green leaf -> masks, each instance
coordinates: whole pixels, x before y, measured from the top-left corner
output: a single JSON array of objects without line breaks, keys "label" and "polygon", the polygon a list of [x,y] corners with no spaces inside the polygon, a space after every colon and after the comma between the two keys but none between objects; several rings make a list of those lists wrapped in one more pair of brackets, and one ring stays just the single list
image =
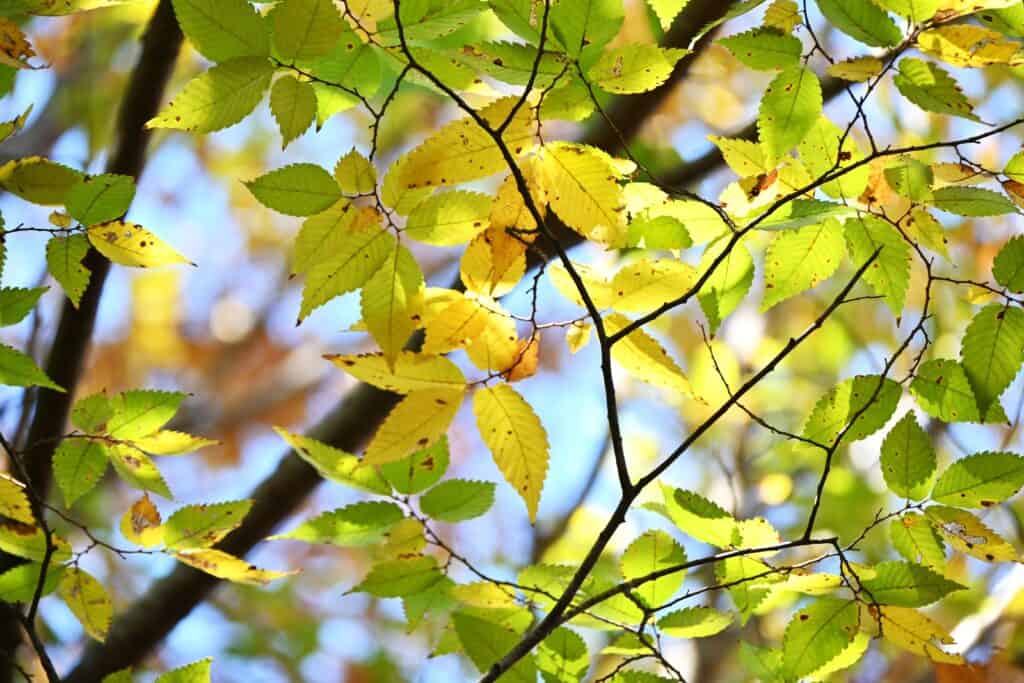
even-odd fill
[{"label": "green leaf", "polygon": [[936,502],[958,507],[987,508],[1012,497],[1024,486],[1024,457],[1008,452],[982,452],[967,456],[951,464],[939,478],[935,485],[931,496]]},{"label": "green leaf", "polygon": [[909,157],[901,159],[893,165],[886,168],[884,172],[887,183],[897,194],[914,202],[928,201],[933,197],[932,188],[934,176],[930,166]]},{"label": "green leaf", "polygon": [[910,607],[918,607],[930,604],[957,590],[965,590],[965,586],[950,580],[930,569],[922,565],[901,561],[888,561],[880,563],[869,569],[870,575],[862,578],[861,584],[872,600],[880,604]]},{"label": "green leaf", "polygon": [[994,191],[975,187],[953,186],[947,186],[934,191],[930,204],[943,211],[966,217],[984,217],[1002,215],[1017,212],[1014,204],[1004,195]]},{"label": "green leaf", "polygon": [[[742,242],[733,247],[698,293],[699,302],[707,318],[712,334],[716,333],[723,320],[738,307],[750,289],[754,276],[754,261],[748,249]],[[720,239],[708,247],[703,254],[699,268],[700,273],[706,272],[717,257],[728,246],[728,240]]]},{"label": "green leaf", "polygon": [[91,490],[101,480],[107,469],[108,459],[105,447],[100,442],[82,438],[69,438],[62,441],[53,454],[53,468],[55,480],[64,497],[65,503],[68,509],[80,498]]},{"label": "green leaf", "polygon": [[384,464],[379,467],[381,473],[400,494],[410,495],[423,491],[437,483],[447,470],[449,463],[449,450],[447,437],[443,436],[437,442],[402,459]]},{"label": "green leaf", "polygon": [[106,174],[97,176],[86,176],[70,188],[65,201],[68,212],[73,218],[86,227],[115,220],[123,216],[128,210],[135,195],[135,184],[133,178],[123,175]]},{"label": "green leaf", "polygon": [[383,562],[375,565],[361,583],[351,590],[354,592],[363,592],[379,597],[401,597],[421,592],[429,589],[443,578],[435,559],[429,556],[419,556]]},{"label": "green leaf", "polygon": [[652,215],[647,211],[630,221],[628,237],[628,246],[662,250],[683,249],[692,246],[692,239],[682,222],[673,216],[661,215]]},{"label": "green leaf", "polygon": [[910,212],[901,222],[903,228],[910,238],[918,242],[923,246],[934,251],[950,261],[950,257],[944,227],[923,207],[917,206],[912,208]]},{"label": "green leaf", "polygon": [[[457,612],[452,615],[452,622],[464,650],[469,658],[481,673],[486,672],[507,653],[511,646],[518,638],[518,634],[508,628],[463,612]],[[521,659],[502,676],[500,680],[512,683],[536,683],[536,666],[533,654],[529,654]]]},{"label": "green leaf", "polygon": [[902,40],[902,33],[888,14],[869,0],[818,0],[818,7],[829,23],[856,40],[873,47],[893,47]]},{"label": "green leaf", "polygon": [[722,631],[732,624],[732,615],[709,607],[692,607],[668,613],[657,622],[660,630],[669,636],[688,639],[712,636]]},{"label": "green leaf", "polygon": [[200,660],[166,673],[157,678],[154,683],[210,683],[211,679],[210,677],[211,659],[206,659]]},{"label": "green leaf", "polygon": [[981,414],[986,414],[990,406],[997,403],[999,397],[1016,376],[1024,359],[1024,310],[993,304],[982,309],[973,319],[966,329],[961,345],[961,361],[971,386]]},{"label": "green leaf", "polygon": [[[664,531],[653,530],[645,533],[632,542],[623,554],[620,564],[623,577],[628,581],[649,575],[655,572],[671,569],[685,563],[687,558],[683,547]],[[661,606],[670,599],[681,587],[687,572],[682,570],[645,582],[631,592],[648,606],[653,608]]]},{"label": "green leaf", "polygon": [[[276,426],[274,431],[294,449],[296,455],[315,468],[319,474],[328,480],[358,489],[380,494],[389,494],[391,488],[374,467],[365,465],[355,456],[314,439],[289,432]],[[399,493],[410,493],[400,489]],[[447,452],[445,454],[447,464]]]},{"label": "green leaf", "polygon": [[1009,179],[1024,183],[1024,151],[1020,151],[1013,155],[1004,168],[1003,172]]},{"label": "green leaf", "polygon": [[185,393],[151,390],[132,390],[117,395],[111,401],[112,415],[107,422],[107,433],[114,438],[122,440],[131,440],[150,435],[163,426],[174,416],[182,402],[187,397]]},{"label": "green leaf", "polygon": [[820,83],[814,73],[800,66],[793,66],[782,71],[771,82],[760,103],[757,125],[761,142],[769,158],[776,162],[803,140],[822,113],[822,96]]},{"label": "green leaf", "polygon": [[781,69],[797,65],[800,60],[802,45],[799,39],[773,28],[758,27],[739,34],[729,36],[718,41],[721,45],[725,47],[741,62],[748,67],[757,70],[770,70]]},{"label": "green leaf", "polygon": [[821,223],[778,233],[768,247],[765,257],[765,295],[761,308],[763,312],[778,303],[814,287],[832,276],[841,263],[845,254],[845,244],[841,225],[835,219],[828,219]]},{"label": "green leaf", "polygon": [[994,277],[999,284],[1016,293],[1024,292],[1024,236],[1018,236],[1013,237],[1005,243],[994,259],[992,271]]},{"label": "green leaf", "polygon": [[332,175],[322,167],[309,163],[298,163],[279,168],[244,184],[261,204],[281,213],[293,216],[309,216],[320,213],[330,207],[342,197],[341,190]]},{"label": "green leaf", "polygon": [[901,315],[910,281],[910,247],[895,228],[885,221],[873,215],[862,214],[857,217],[849,219],[844,223],[848,248],[854,267],[859,269],[876,251],[880,250],[872,266],[867,269],[863,277],[875,292],[883,297],[895,315]]},{"label": "green leaf", "polygon": [[53,237],[47,242],[46,249],[47,270],[61,286],[71,303],[77,308],[89,282],[91,272],[81,263],[90,248],[87,236],[80,234],[76,234],[68,237]]},{"label": "green leaf", "polygon": [[273,9],[272,16],[274,45],[282,60],[292,63],[316,58],[329,53],[343,33],[345,24],[333,0],[284,0]]},{"label": "green leaf", "polygon": [[63,204],[69,191],[83,176],[81,172],[66,166],[41,157],[29,157],[8,162],[0,168],[0,186],[9,192],[31,203],[47,206]]},{"label": "green leaf", "polygon": [[883,427],[894,412],[902,392],[901,386],[895,381],[875,375],[864,375],[845,380],[839,383],[818,401],[804,426],[803,436],[827,447],[833,443],[856,415],[858,416],[846,432],[842,442],[849,443],[865,438]]},{"label": "green leaf", "polygon": [[63,388],[54,383],[43,370],[39,368],[31,357],[11,347],[0,343],[0,385],[28,387],[33,386],[42,386],[60,392],[64,392]]},{"label": "green leaf", "polygon": [[840,654],[855,637],[859,626],[858,604],[854,601],[847,601],[830,598],[820,598],[810,603],[796,613],[786,629],[783,641],[783,667],[788,678],[797,679],[818,669]]},{"label": "green leaf", "polygon": [[432,195],[416,206],[409,215],[406,225],[406,232],[411,238],[424,243],[439,246],[452,246],[466,243],[489,226],[492,202],[492,197],[483,193],[456,190]]},{"label": "green leaf", "polygon": [[323,259],[310,267],[305,284],[298,318],[300,322],[314,310],[337,296],[362,287],[376,274],[380,272],[388,257],[395,254],[395,238],[387,231],[374,225],[362,230],[340,230],[325,241],[322,250],[325,255]]},{"label": "green leaf", "polygon": [[266,59],[254,57],[240,57],[217,65],[190,81],[165,109],[147,123],[146,128],[164,128],[203,133],[213,132],[234,125],[246,117],[259,103],[270,84],[274,66]]},{"label": "green leaf", "polygon": [[454,479],[440,483],[421,497],[420,504],[422,511],[431,518],[445,522],[458,522],[481,516],[490,509],[494,501],[495,483],[489,482]]},{"label": "green leaf", "polygon": [[[354,31],[345,24],[341,35],[330,52],[319,58],[304,65],[303,69],[324,83],[340,84],[349,90],[366,98],[371,98],[379,88],[382,80],[382,67],[375,44],[366,42]],[[326,87],[336,94],[350,99],[353,104],[357,104],[361,101],[352,94],[331,86]]]},{"label": "green leaf", "polygon": [[818,200],[797,199],[786,204],[767,218],[761,221],[757,226],[759,230],[778,231],[792,230],[811,225],[815,225],[831,218],[841,218],[855,214],[855,209],[846,205],[838,203]]},{"label": "green leaf", "polygon": [[39,299],[48,289],[47,287],[31,288],[0,288],[0,327],[16,324],[26,317],[31,310],[35,307]]},{"label": "green leaf", "polygon": [[945,422],[977,422],[981,420],[973,390],[970,385],[966,372],[960,363],[949,359],[935,359],[924,362],[918,369],[910,386],[910,391],[925,412]]},{"label": "green leaf", "polygon": [[[583,53],[600,52],[618,33],[624,19],[624,8],[621,0],[565,0],[551,6],[549,19],[550,29],[570,57],[577,58]],[[525,3],[528,20],[533,19],[537,8],[529,3]],[[540,26],[539,18],[531,25],[535,37]]]},{"label": "green leaf", "polygon": [[887,486],[897,495],[919,501],[927,495],[928,485],[936,468],[936,457],[929,436],[918,424],[912,411],[908,411],[901,420],[894,425],[883,442],[881,449],[881,467]]},{"label": "green leaf", "polygon": [[589,668],[589,658],[586,643],[580,635],[566,627],[559,627],[546,637],[536,649],[536,663],[544,683],[579,683],[585,678]]},{"label": "green leaf", "polygon": [[106,426],[107,422],[113,414],[113,409],[109,397],[102,391],[77,400],[71,409],[71,422],[77,428],[87,433],[101,434],[106,432]]},{"label": "green leaf", "polygon": [[655,45],[645,44],[630,44],[613,48],[604,52],[588,74],[589,79],[608,92],[620,94],[629,94],[640,93],[655,89],[666,81],[672,73],[676,63],[686,54],[685,50],[661,48]]},{"label": "green leaf", "polygon": [[316,117],[317,105],[316,95],[310,81],[301,81],[292,76],[285,76],[275,81],[271,90],[270,101],[271,111],[278,125],[282,138],[282,149],[308,129]]},{"label": "green leaf", "polygon": [[889,535],[896,550],[909,561],[942,570],[945,565],[945,546],[943,540],[925,517],[919,513],[908,512],[890,521],[889,526]]},{"label": "green leaf", "polygon": [[173,6],[182,30],[200,54],[213,62],[223,62],[236,57],[269,57],[270,48],[267,27],[263,18],[247,0],[173,0]]},{"label": "green leaf", "polygon": [[[31,562],[19,565],[0,574],[0,601],[8,603],[30,603],[34,597],[42,572],[42,563]],[[48,595],[55,590],[63,574],[63,567],[50,565],[48,566],[42,591],[42,595]]]},{"label": "green leaf", "polygon": [[731,515],[715,503],[693,492],[664,486],[662,491],[668,516],[680,530],[696,539],[718,547],[727,547],[733,544],[737,538],[737,522]]},{"label": "green leaf", "polygon": [[933,63],[914,58],[903,58],[898,65],[898,72],[893,79],[894,84],[902,95],[923,110],[934,113],[961,117],[976,122],[981,121],[973,112],[973,106],[961,90],[956,80],[940,67]]},{"label": "green leaf", "polygon": [[404,515],[399,507],[393,503],[380,501],[355,503],[339,509],[323,513],[302,523],[297,527],[283,534],[272,536],[271,539],[291,539],[314,543],[330,544],[342,547],[354,547],[375,544],[382,540],[389,529],[403,519]]},{"label": "green leaf", "polygon": [[167,547],[176,549],[189,548],[201,548],[213,546],[240,525],[252,506],[252,500],[243,500],[211,504],[188,505],[179,509],[164,524],[164,542]]}]

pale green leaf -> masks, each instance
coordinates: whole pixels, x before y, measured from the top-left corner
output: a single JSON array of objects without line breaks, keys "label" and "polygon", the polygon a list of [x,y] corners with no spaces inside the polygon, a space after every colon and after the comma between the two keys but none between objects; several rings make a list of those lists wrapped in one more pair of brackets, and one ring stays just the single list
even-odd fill
[{"label": "pale green leaf", "polygon": [[258,104],[269,86],[274,67],[267,59],[254,57],[240,57],[217,65],[190,81],[168,106],[146,124],[147,128],[167,128],[202,133],[209,133],[234,125],[246,117]]}]

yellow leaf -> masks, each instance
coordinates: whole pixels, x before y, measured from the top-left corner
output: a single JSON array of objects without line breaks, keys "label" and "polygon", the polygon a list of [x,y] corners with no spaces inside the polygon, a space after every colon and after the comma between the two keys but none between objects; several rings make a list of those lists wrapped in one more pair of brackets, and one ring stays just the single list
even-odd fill
[{"label": "yellow leaf", "polygon": [[405,228],[405,234],[417,241],[437,246],[452,246],[465,243],[487,228],[491,207],[492,197],[481,193],[456,190],[437,194],[427,198],[413,209],[408,218]]},{"label": "yellow leaf", "polygon": [[[691,384],[682,370],[657,341],[641,329],[637,329],[616,343],[612,348],[612,358],[630,373],[643,381],[676,393],[682,393],[695,397]],[[612,335],[625,328],[630,322],[625,316],[613,314],[603,318],[607,335]]]},{"label": "yellow leaf", "polygon": [[184,563],[218,578],[238,583],[258,585],[265,585],[276,579],[298,573],[298,570],[286,571],[276,571],[257,568],[244,560],[219,550],[208,548],[199,548],[176,551],[172,553],[175,558]]},{"label": "yellow leaf", "polygon": [[[45,556],[47,544],[46,537],[42,529],[34,524],[26,523],[7,518],[0,520],[0,549],[15,556],[41,562]],[[67,541],[54,534],[52,538],[54,550],[50,559],[55,563],[64,562],[71,558],[71,548]]]},{"label": "yellow leaf", "polygon": [[[591,267],[577,263],[572,263],[573,267],[583,284],[597,310],[609,307],[613,299],[611,284]],[[546,270],[554,287],[561,295],[580,306],[584,307],[584,302],[575,283],[566,269],[560,265],[553,265]]]},{"label": "yellow leaf", "polygon": [[361,308],[364,322],[389,362],[393,362],[412,333],[416,330],[423,306],[424,278],[416,260],[406,247],[398,244],[379,269],[364,285],[361,295]]},{"label": "yellow leaf", "polygon": [[569,143],[555,143],[544,146],[541,161],[541,179],[550,207],[567,225],[588,239],[612,246],[621,246],[626,236],[623,192],[617,181],[619,174],[608,156],[593,147]]},{"label": "yellow leaf", "polygon": [[465,379],[460,369],[448,359],[440,356],[408,351],[401,351],[390,367],[383,354],[328,355],[324,357],[359,380],[380,388],[397,393],[404,394],[423,389],[462,389],[465,385]]},{"label": "yellow leaf", "polygon": [[611,305],[616,311],[636,313],[647,313],[670,301],[679,297],[690,289],[696,281],[697,274],[693,266],[668,258],[662,259],[638,261],[624,266],[613,278],[611,282],[612,299]]},{"label": "yellow leaf", "polygon": [[113,262],[121,265],[139,267],[152,267],[182,263],[195,265],[150,232],[139,225],[119,220],[88,227],[87,235],[91,244],[102,254]]},{"label": "yellow leaf", "polygon": [[936,27],[923,32],[918,38],[918,46],[924,52],[932,55],[951,65],[959,67],[982,67],[993,64],[1006,64],[1014,66],[1024,63],[1024,53],[1020,52],[1021,44],[1005,39],[1002,34],[979,26],[963,24]]},{"label": "yellow leaf", "polygon": [[430,389],[411,392],[395,406],[380,426],[366,449],[363,460],[367,464],[378,465],[399,460],[417,451],[430,446],[444,436],[461,403],[463,391],[450,389]]},{"label": "yellow leaf", "polygon": [[912,653],[925,656],[933,661],[941,663],[962,664],[964,660],[960,655],[948,653],[938,647],[955,643],[945,629],[921,613],[911,608],[889,606],[868,608],[875,622],[880,625],[883,637],[898,647]]},{"label": "yellow leaf", "polygon": [[500,384],[477,391],[473,402],[474,412],[481,437],[491,451],[495,462],[507,481],[519,492],[525,502],[531,522],[535,520],[540,497],[548,467],[549,447],[545,429],[530,405],[508,384]]},{"label": "yellow leaf", "polygon": [[520,381],[536,374],[539,363],[540,339],[538,335],[528,339],[517,342],[517,348],[513,362],[502,374],[505,380],[510,383]]},{"label": "yellow leaf", "polygon": [[938,505],[927,508],[926,513],[936,529],[955,550],[988,562],[998,562],[1015,561],[1019,558],[1014,547],[972,513],[965,510]]},{"label": "yellow leaf", "polygon": [[567,328],[566,335],[566,340],[570,353],[574,354],[586,346],[591,337],[592,329],[592,324],[580,321],[576,321]]},{"label": "yellow leaf", "polygon": [[160,430],[151,435],[134,440],[135,446],[147,453],[158,455],[176,455],[190,453],[205,447],[220,444],[218,441],[174,430]]},{"label": "yellow leaf", "polygon": [[425,338],[422,350],[428,354],[442,354],[466,345],[472,339],[479,335],[487,324],[487,311],[474,299],[461,295],[453,301],[439,310],[436,314],[430,315],[425,322]]},{"label": "yellow leaf", "polygon": [[463,253],[460,265],[460,276],[468,291],[491,297],[500,297],[512,290],[522,278],[526,270],[526,245],[520,240],[501,229],[490,228],[473,238]]},{"label": "yellow leaf", "polygon": [[112,602],[105,588],[91,575],[77,567],[68,567],[64,572],[58,587],[58,593],[81,624],[85,632],[97,641],[103,642],[107,634],[113,614]]},{"label": "yellow leaf", "polygon": [[[410,152],[401,174],[403,184],[411,188],[451,185],[482,178],[509,168],[493,138],[470,117],[464,117],[445,126]],[[515,157],[532,148],[534,134],[533,111],[529,106],[521,106],[501,138]],[[501,124],[518,101],[519,97],[504,97],[481,109],[479,114],[492,129]]]},{"label": "yellow leaf", "polygon": [[466,348],[469,358],[477,368],[492,373],[505,373],[520,361],[522,348],[518,338],[515,322],[501,307],[496,301],[481,300],[480,306],[484,313],[484,323],[478,334],[469,339]]},{"label": "yellow leaf", "polygon": [[409,156],[405,155],[396,160],[389,168],[385,175],[380,194],[382,202],[400,215],[407,215],[422,201],[433,193],[435,187],[410,188],[405,184],[404,179],[405,170],[408,164]]},{"label": "yellow leaf", "polygon": [[351,195],[367,194],[372,193],[376,186],[376,171],[372,163],[365,157],[353,148],[349,153],[340,158],[334,170],[334,175],[343,193]]},{"label": "yellow leaf", "polygon": [[144,496],[135,502],[123,516],[121,522],[121,532],[129,541],[146,548],[157,546],[163,542],[164,530],[160,513],[148,496]]},{"label": "yellow leaf", "polygon": [[0,515],[30,525],[35,525],[35,520],[29,498],[26,493],[24,484],[7,475],[0,474]]},{"label": "yellow leaf", "polygon": [[[528,208],[514,176],[509,174],[500,185],[492,206],[490,217],[491,226],[496,229],[511,228],[521,231],[535,231],[537,226],[535,219]],[[544,194],[538,183],[534,159],[519,165],[530,192],[534,205],[542,217],[546,214],[546,204]],[[535,237],[535,233],[531,235],[520,235],[521,240]]]}]

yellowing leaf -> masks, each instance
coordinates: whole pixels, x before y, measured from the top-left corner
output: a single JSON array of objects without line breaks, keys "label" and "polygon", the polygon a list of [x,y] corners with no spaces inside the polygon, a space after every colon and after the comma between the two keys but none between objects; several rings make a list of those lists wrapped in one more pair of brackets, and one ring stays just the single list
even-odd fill
[{"label": "yellowing leaf", "polygon": [[885,66],[879,58],[867,56],[854,58],[832,64],[828,67],[827,71],[830,76],[853,82],[862,82],[867,81],[879,74]]},{"label": "yellowing leaf", "polygon": [[102,584],[91,575],[77,567],[68,567],[64,572],[58,588],[58,593],[78,620],[87,634],[96,640],[103,642],[107,634],[113,614],[113,608],[111,600]]},{"label": "yellowing leaf", "polygon": [[617,181],[618,173],[606,155],[592,147],[568,143],[545,144],[541,158],[540,177],[551,208],[568,226],[587,238],[613,246],[621,244],[625,238],[624,205],[622,190]]},{"label": "yellowing leaf", "polygon": [[882,637],[897,646],[909,652],[927,657],[934,662],[960,664],[964,661],[960,655],[947,653],[938,646],[954,644],[947,631],[929,618],[912,608],[885,606],[869,608],[874,619],[880,624]]},{"label": "yellowing leaf", "polygon": [[[401,170],[401,183],[411,188],[456,184],[485,177],[508,169],[508,165],[492,137],[471,118],[465,117],[445,126],[409,153]],[[533,146],[533,113],[529,106],[521,106],[501,138],[515,157]],[[518,101],[518,97],[508,97],[497,100],[478,113],[493,129],[501,124]]]},{"label": "yellowing leaf", "polygon": [[613,278],[610,285],[612,293],[611,307],[618,311],[634,313],[647,313],[670,301],[677,299],[687,292],[697,280],[697,273],[693,267],[680,261],[665,259],[636,261],[621,268]]},{"label": "yellowing leaf", "polygon": [[120,527],[122,533],[129,541],[146,548],[157,546],[163,543],[164,532],[161,516],[158,510],[147,495],[136,501],[122,517]]},{"label": "yellowing leaf", "polygon": [[645,44],[631,44],[616,47],[605,51],[589,71],[588,76],[600,87],[609,92],[623,94],[639,93],[655,89],[666,81],[673,71],[676,62],[686,54],[685,50],[661,48],[655,45]]},{"label": "yellowing leaf", "polygon": [[140,449],[148,453],[156,455],[176,455],[194,452],[199,449],[218,444],[218,441],[173,430],[160,430],[150,435],[134,440],[135,445]]},{"label": "yellowing leaf", "polygon": [[460,369],[448,359],[441,356],[402,351],[390,366],[382,354],[334,355],[324,356],[329,360],[359,380],[389,391],[404,394],[423,389],[462,389],[465,385],[465,379]]},{"label": "yellowing leaf", "polygon": [[139,225],[122,221],[114,221],[90,227],[87,232],[88,240],[98,251],[113,262],[121,265],[139,267],[153,267],[183,263],[193,265],[192,263],[152,233]]},{"label": "yellowing leaf", "polygon": [[70,189],[83,178],[82,174],[74,169],[41,157],[29,157],[10,161],[0,167],[0,187],[27,201],[41,205],[62,205]]},{"label": "yellowing leaf", "polygon": [[495,462],[507,481],[516,489],[526,504],[531,522],[535,520],[540,497],[547,471],[549,457],[546,431],[530,405],[507,383],[478,390],[474,396],[473,408],[481,438],[491,451]]},{"label": "yellowing leaf", "polygon": [[[299,322],[317,308],[335,297],[363,286],[373,277],[384,278],[382,265],[390,258],[393,262],[397,253],[395,239],[389,232],[375,225],[362,229],[345,229],[337,230],[323,240],[320,249],[324,256],[310,267],[306,278],[299,315]],[[374,286],[382,288],[387,284],[382,281]]]},{"label": "yellowing leaf", "polygon": [[208,547],[217,543],[229,533],[240,525],[252,506],[252,501],[245,500],[211,504],[190,505],[179,509],[164,524],[163,542],[170,548],[191,548]]},{"label": "yellowing leaf", "polygon": [[918,37],[918,47],[923,51],[934,56],[951,65],[959,67],[982,67],[994,64],[1007,64],[1013,66],[1024,63],[1024,56],[1021,52],[1019,43],[1005,39],[1000,33],[979,26],[966,24],[958,24],[935,27],[923,32]]},{"label": "yellowing leaf", "polygon": [[[642,329],[636,329],[612,347],[612,358],[630,373],[643,381],[678,394],[694,395],[689,381],[682,370],[659,343]],[[603,318],[607,334],[614,335],[626,327],[630,321],[622,315],[612,314]]]},{"label": "yellowing leaf", "polygon": [[297,573],[299,570],[289,571],[276,571],[257,568],[243,559],[231,555],[222,551],[210,548],[199,548],[175,551],[171,554],[181,562],[213,576],[233,582],[257,585],[265,585],[276,579]]},{"label": "yellowing leaf", "polygon": [[307,81],[301,81],[290,75],[278,79],[271,88],[270,104],[272,113],[278,125],[282,138],[282,149],[308,129],[315,119],[317,107],[316,96],[311,83]]},{"label": "yellowing leaf", "polygon": [[429,389],[411,392],[391,410],[367,446],[363,460],[365,464],[379,465],[399,460],[436,442],[444,436],[461,403],[463,393],[461,389]]},{"label": "yellowing leaf", "polygon": [[24,484],[7,475],[0,475],[0,515],[30,525],[34,525],[35,521],[31,505]]},{"label": "yellowing leaf", "polygon": [[453,191],[433,195],[422,202],[413,209],[407,220],[405,231],[411,238],[421,242],[437,246],[451,246],[465,243],[484,230],[487,226],[491,210],[491,197],[477,192]]},{"label": "yellowing leaf", "polygon": [[393,362],[410,336],[418,326],[418,320],[423,308],[423,294],[424,284],[423,275],[416,260],[406,247],[397,244],[394,251],[385,258],[380,268],[364,285],[361,297],[361,309],[364,322],[389,362]]},{"label": "yellowing leaf", "polygon": [[372,193],[376,186],[376,171],[372,163],[354,148],[350,152],[340,158],[334,170],[334,176],[342,190],[345,194],[356,195]]}]

